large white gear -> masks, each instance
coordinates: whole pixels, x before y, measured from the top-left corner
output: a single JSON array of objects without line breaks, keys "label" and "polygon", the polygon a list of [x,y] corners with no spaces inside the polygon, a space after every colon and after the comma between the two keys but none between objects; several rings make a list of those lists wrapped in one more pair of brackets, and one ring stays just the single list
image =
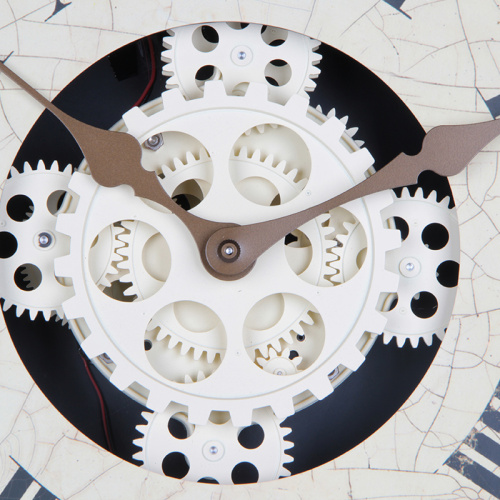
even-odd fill
[{"label": "large white gear", "polygon": [[[258,471],[258,482],[274,480],[291,475],[284,465],[294,460],[285,452],[293,447],[293,443],[284,439],[292,429],[280,427],[281,422],[268,410],[261,409],[254,412],[253,424],[259,426],[263,432],[262,442],[256,447],[249,448],[242,445],[239,436],[243,428],[234,426],[230,420],[220,423],[209,422],[205,425],[193,425],[189,423],[183,407],[172,403],[165,412],[159,413],[142,412],[147,424],[137,426],[137,430],[144,436],[133,441],[142,450],[135,454],[134,458],[143,462],[142,468],[162,474],[169,472],[163,470],[162,464],[166,456],[172,453],[182,454],[190,467],[184,479],[194,481],[205,479],[215,480],[220,484],[233,484],[232,471],[241,463],[251,463]],[[172,418],[185,429],[185,436],[173,435],[169,427]]]},{"label": "large white gear", "polygon": [[[19,173],[15,168],[11,168],[11,176],[5,183],[0,201],[0,232],[3,237],[14,238],[16,250],[13,254],[0,259],[0,295],[4,300],[3,307],[4,311],[15,305],[17,317],[27,309],[32,320],[40,313],[48,321],[54,313],[63,319],[62,303],[73,294],[72,287],[57,279],[54,273],[54,259],[68,253],[70,244],[68,237],[56,231],[56,220],[57,204],[68,189],[68,185],[71,175],[71,165],[60,171],[56,161],[47,169],[43,162],[39,161],[35,169],[25,162],[23,172]],[[30,205],[24,219],[14,220],[8,204],[19,196],[28,197]],[[26,284],[25,290],[15,284],[16,271],[21,273]],[[2,240],[5,250],[7,246],[6,241]]]},{"label": "large white gear", "polygon": [[[212,411],[229,411],[234,425],[249,425],[254,409],[270,406],[279,419],[294,413],[294,397],[307,393],[321,400],[333,391],[329,376],[340,364],[354,371],[365,360],[357,345],[367,332],[381,334],[386,320],[377,309],[380,294],[397,290],[397,276],[384,268],[386,252],[400,245],[398,232],[384,227],[380,212],[392,202],[391,194],[384,192],[349,203],[347,207],[365,229],[367,244],[365,263],[353,279],[341,285],[320,287],[306,283],[289,268],[282,240],[260,257],[251,273],[237,281],[220,281],[208,274],[202,265],[196,245],[186,227],[175,217],[133,196],[128,187],[101,188],[87,175],[75,172],[69,186],[80,198],[74,214],[62,214],[58,217],[57,230],[71,237],[70,255],[56,260],[57,276],[72,278],[76,295],[63,304],[65,315],[85,325],[81,332],[87,332],[81,346],[91,359],[105,353],[113,360],[115,367],[110,380],[122,390],[127,389],[154,411],[163,411],[172,401],[186,406],[190,423],[205,424]],[[361,181],[373,160],[366,150],[353,147],[353,142],[345,133],[345,125],[333,116],[320,122],[310,110],[307,98],[295,94],[284,106],[268,100],[266,86],[251,83],[244,96],[227,95],[221,82],[207,82],[203,98],[186,100],[177,88],[162,94],[163,109],[148,116],[136,107],[124,115],[125,127],[142,143],[155,134],[182,133],[193,137],[206,148],[213,163],[213,182],[207,195],[191,212],[207,219],[245,224],[267,220],[292,213],[327,199]],[[155,294],[141,301],[128,302],[113,299],[91,284],[86,258],[93,240],[105,226],[124,220],[138,220],[152,225],[168,242],[172,262],[168,280]],[[271,123],[288,128],[301,138],[309,151],[312,167],[306,188],[287,203],[270,207],[255,204],[243,197],[234,186],[227,171],[228,160],[239,137],[253,127]],[[220,319],[225,331],[224,357],[215,371],[205,379],[192,383],[181,383],[165,377],[152,366],[144,349],[144,340],[150,321],[163,306],[181,301],[192,301],[206,306]],[[327,332],[315,358],[305,370],[283,377],[263,371],[246,353],[242,332],[246,313],[263,297],[284,292],[303,297]]]},{"label": "large white gear", "polygon": [[[174,28],[168,31],[171,36],[164,38],[164,46],[168,49],[162,53],[162,60],[167,63],[162,70],[167,77],[167,89],[178,87],[187,98],[197,98],[202,96],[205,80],[221,79],[228,93],[243,91],[249,82],[265,83],[269,90],[270,99],[283,104],[293,95],[300,94],[305,95],[316,87],[314,80],[321,72],[317,66],[323,56],[315,52],[321,43],[304,35],[283,29],[255,24],[250,24],[243,27],[240,23],[207,23],[203,25],[190,25]],[[204,70],[209,72],[204,76],[199,74]]]},{"label": "large white gear", "polygon": [[[384,331],[384,342],[388,343],[395,337],[399,347],[403,346],[408,338],[413,347],[417,347],[421,338],[431,346],[434,333],[440,340],[444,336],[453,307],[457,290],[459,257],[459,228],[455,208],[450,209],[448,196],[437,203],[436,192],[431,192],[427,198],[419,187],[413,196],[405,187],[400,197],[394,195],[394,202],[383,212],[383,216],[390,219],[398,217],[406,221],[409,232],[400,247],[387,253],[387,268],[400,276],[397,295],[390,295],[385,302],[385,315],[388,321]],[[417,316],[412,307],[412,298],[418,298],[422,291],[435,297],[437,309],[430,317]],[[440,248],[433,248],[426,244],[424,231],[434,225],[443,233],[444,241],[436,246]],[[440,281],[439,272],[443,275],[446,271],[439,266],[445,262],[454,263],[452,275],[456,269],[456,276],[451,278],[452,284],[444,286]],[[425,316],[432,314],[431,309]]]}]

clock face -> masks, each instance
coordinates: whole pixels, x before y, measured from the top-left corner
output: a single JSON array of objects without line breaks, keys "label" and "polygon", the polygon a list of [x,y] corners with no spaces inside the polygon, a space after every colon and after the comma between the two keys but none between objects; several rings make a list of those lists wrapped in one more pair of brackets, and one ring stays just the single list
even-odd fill
[{"label": "clock face", "polygon": [[[460,250],[470,257],[472,243],[458,243],[461,197],[446,182],[427,175],[418,188],[383,194],[332,211],[293,232],[266,253],[246,278],[226,283],[205,274],[189,234],[174,216],[132,195],[127,188],[106,189],[94,184],[70,139],[51,117],[43,116],[26,138],[13,164],[17,168],[5,182],[3,196],[2,264],[13,279],[5,282],[4,310],[12,340],[27,369],[56,408],[93,441],[142,468],[115,461],[139,486],[145,477],[174,489],[178,483],[161,475],[147,476],[147,470],[186,480],[227,484],[270,480],[309,470],[334,459],[340,470],[363,469],[359,453],[393,433],[393,455],[407,457],[403,443],[405,417],[413,425],[436,394],[443,392],[442,373],[452,382],[456,367],[442,359],[457,348],[464,326],[472,329],[460,283],[458,306],[465,318],[449,323],[455,298]],[[134,43],[91,67],[62,92],[55,103],[74,116],[92,124],[93,109],[100,109],[97,125],[133,133],[143,145],[143,166],[157,173],[165,190],[183,207],[207,219],[248,224],[290,213],[318,202],[358,182],[403,150],[416,153],[423,135],[418,123],[393,93],[368,70],[339,51],[289,30],[254,24],[222,22],[183,26]],[[434,454],[435,485],[450,476],[474,489],[495,494],[494,484],[475,479],[491,456],[466,437],[473,427],[488,439],[495,402],[491,388],[475,400],[478,408],[471,426],[459,420],[450,435],[462,432],[463,447],[443,445]],[[427,434],[447,411],[446,391],[423,432]],[[490,229],[486,243],[482,231],[474,243],[486,245],[474,254],[483,263],[494,234]],[[90,408],[92,379],[104,394],[105,405]],[[11,470],[25,471],[20,455],[9,454]],[[290,489],[304,479],[301,474],[275,483]],[[40,319],[55,314],[70,321],[66,326]],[[402,409],[364,443],[355,447],[393,415],[413,391]],[[104,453],[85,437],[89,453]],[[61,424],[62,435],[74,436],[72,426]],[[215,487],[185,483],[195,492]],[[28,472],[41,481],[46,467]],[[90,398],[73,397],[82,386]],[[493,115],[494,97],[483,101]],[[483,282],[495,297],[495,287],[483,276]],[[153,83],[155,65],[165,66]],[[411,469],[424,475],[429,464]],[[93,364],[81,360],[78,345]],[[90,466],[88,481],[97,474]],[[385,460],[373,450],[373,460]],[[136,103],[142,108],[125,113]],[[104,81],[107,89],[95,95]],[[99,416],[107,405],[108,416]]]}]

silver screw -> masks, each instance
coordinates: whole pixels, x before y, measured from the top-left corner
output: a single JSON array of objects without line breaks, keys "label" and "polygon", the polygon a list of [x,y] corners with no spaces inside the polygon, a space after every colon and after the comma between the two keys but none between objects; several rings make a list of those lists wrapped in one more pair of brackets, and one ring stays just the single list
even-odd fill
[{"label": "silver screw", "polygon": [[217,446],[211,446],[209,449],[209,453],[213,455],[216,455],[217,454],[219,450],[218,450]]},{"label": "silver screw", "polygon": [[231,247],[227,247],[224,251],[225,254],[229,256],[233,254],[234,253],[234,249]]},{"label": "silver screw", "polygon": [[246,59],[247,55],[246,52],[242,51],[240,51],[237,56],[239,60],[243,60]]},{"label": "silver screw", "polygon": [[46,248],[50,246],[52,242],[53,238],[50,234],[46,232],[43,232],[38,235],[38,244],[40,248]]},{"label": "silver screw", "polygon": [[414,270],[415,266],[413,263],[410,262],[406,264],[406,270],[410,272]]},{"label": "silver screw", "polygon": [[159,149],[163,144],[164,143],[163,138],[161,134],[157,134],[150,137],[145,141],[144,146],[148,149],[155,151]]},{"label": "silver screw", "polygon": [[284,375],[284,372],[281,370],[279,370],[275,372],[276,374],[276,375],[280,376]]}]

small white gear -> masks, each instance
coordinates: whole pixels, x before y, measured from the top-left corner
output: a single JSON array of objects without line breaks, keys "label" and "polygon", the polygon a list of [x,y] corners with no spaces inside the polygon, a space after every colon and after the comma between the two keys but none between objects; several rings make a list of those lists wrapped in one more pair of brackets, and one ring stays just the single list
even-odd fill
[{"label": "small white gear", "polygon": [[204,84],[208,80],[222,80],[228,94],[244,90],[250,81],[267,84],[270,99],[283,104],[294,94],[305,94],[317,87],[313,79],[319,75],[320,71],[317,65],[323,57],[315,51],[321,43],[304,35],[283,29],[255,24],[225,23],[219,22],[200,25],[190,25],[169,29],[170,36],[164,38],[164,46],[168,49],[162,53],[162,60],[167,63],[162,70],[167,77],[166,89],[178,87],[188,99],[202,97]]},{"label": "small white gear", "polygon": [[[408,338],[412,346],[417,347],[421,338],[431,346],[434,333],[440,340],[444,336],[454,304],[457,289],[459,254],[459,228],[455,209],[449,209],[449,196],[437,203],[436,192],[431,192],[426,198],[420,187],[413,196],[406,187],[399,198],[394,194],[394,201],[383,213],[384,217],[394,222],[394,218],[399,217],[407,223],[408,234],[400,247],[387,253],[387,268],[395,273],[399,273],[400,278],[397,294],[390,294],[385,301],[384,314],[388,319],[384,334],[384,342],[388,343],[395,337],[400,348]],[[431,309],[423,315],[416,314],[412,303],[420,298],[421,294],[429,294],[432,300]],[[426,241],[425,230],[432,230],[433,226],[442,240],[434,247]],[[445,269],[439,266],[444,263],[451,264],[451,283],[443,284]]]},{"label": "small white gear", "polygon": [[[133,458],[143,462],[142,467],[153,472],[168,474],[168,470],[164,470],[163,464],[165,457],[171,454],[183,454],[189,469],[184,479],[197,482],[202,479],[214,480],[220,484],[233,484],[232,471],[241,463],[251,463],[258,472],[258,482],[269,481],[289,476],[290,472],[285,468],[285,464],[293,462],[293,458],[285,452],[293,447],[293,442],[284,439],[292,429],[280,427],[281,421],[275,417],[271,411],[262,409],[254,411],[253,425],[259,426],[263,432],[262,442],[251,444],[252,448],[246,447],[241,443],[240,436],[244,428],[234,426],[230,420],[220,423],[209,422],[205,425],[193,425],[188,422],[185,408],[176,404],[171,404],[164,413],[143,412],[143,416],[148,423],[144,425],[138,425],[137,430],[144,436],[133,441],[141,449]],[[175,424],[185,431],[181,435],[176,435]]]},{"label": "small white gear", "polygon": [[[386,320],[377,310],[380,293],[396,291],[397,276],[384,268],[386,252],[400,245],[398,232],[384,227],[380,212],[393,200],[389,193],[381,193],[350,203],[347,208],[364,227],[367,240],[367,259],[355,277],[342,285],[319,287],[305,283],[289,268],[283,242],[275,245],[259,258],[254,269],[245,278],[232,282],[221,282],[207,273],[200,262],[198,250],[186,227],[176,217],[133,197],[127,186],[110,189],[100,187],[87,175],[75,173],[69,186],[80,198],[74,214],[60,214],[57,224],[58,231],[71,236],[70,256],[56,260],[57,276],[72,278],[76,295],[63,304],[67,318],[84,320],[88,334],[81,346],[90,358],[106,353],[116,365],[110,380],[122,390],[129,388],[137,399],[156,411],[163,411],[171,401],[187,406],[190,423],[205,424],[212,410],[229,412],[235,425],[249,425],[253,409],[270,406],[280,419],[294,413],[293,398],[308,391],[321,400],[333,391],[329,376],[339,364],[354,370],[365,360],[357,345],[366,332],[382,333]],[[128,130],[143,144],[152,135],[175,132],[192,136],[209,151],[214,173],[213,182],[206,196],[191,212],[207,219],[245,224],[263,221],[298,211],[331,197],[333,189],[341,192],[364,179],[373,160],[365,149],[358,150],[345,132],[345,125],[333,116],[318,121],[318,112],[311,113],[307,98],[295,94],[283,105],[267,100],[267,88],[261,84],[250,84],[244,96],[227,95],[221,82],[206,82],[203,99],[186,100],[177,88],[162,94],[163,109],[147,115],[136,107],[123,116]],[[150,224],[165,238],[170,250],[172,265],[166,282],[154,295],[141,301],[127,302],[115,300],[90,285],[86,258],[92,241],[104,226],[126,220],[136,220]],[[312,167],[306,188],[285,204],[268,207],[250,202],[235,189],[228,172],[228,160],[238,139],[253,127],[269,122],[288,129],[301,139],[309,151]],[[180,383],[165,377],[149,362],[144,342],[149,323],[156,313],[166,305],[187,300],[206,305],[223,323],[225,340],[224,358],[211,376],[193,383]],[[315,315],[321,330],[336,333],[322,336],[320,347],[307,368],[290,377],[278,377],[263,370],[247,355],[243,338],[243,324],[248,311],[264,296],[283,293],[284,291],[304,298]],[[141,393],[133,391],[140,386],[146,390]],[[240,380],[248,381],[243,387]]]},{"label": "small white gear", "polygon": [[302,361],[302,357],[298,356],[292,357],[290,348],[285,348],[282,352],[278,353],[275,349],[271,348],[269,351],[269,357],[267,358],[260,357],[256,359],[257,364],[261,366],[264,371],[280,376],[289,376],[298,373],[300,370],[299,366]]},{"label": "small white gear", "polygon": [[[0,295],[4,300],[3,307],[4,311],[15,305],[17,317],[28,309],[31,319],[35,319],[39,311],[47,321],[55,314],[63,319],[62,303],[73,295],[73,288],[57,279],[54,273],[54,259],[69,253],[69,237],[56,231],[56,217],[62,198],[67,191],[72,169],[69,164],[63,171],[59,170],[57,162],[53,163],[50,168],[46,168],[43,162],[39,161],[36,168],[32,168],[28,163],[24,163],[24,171],[20,174],[15,168],[11,168],[11,177],[6,180],[0,200],[0,231],[4,253],[10,245],[13,249],[0,259]],[[27,205],[20,217],[14,215],[12,205],[23,196]],[[16,273],[21,275],[25,284],[20,288],[15,282]]]}]

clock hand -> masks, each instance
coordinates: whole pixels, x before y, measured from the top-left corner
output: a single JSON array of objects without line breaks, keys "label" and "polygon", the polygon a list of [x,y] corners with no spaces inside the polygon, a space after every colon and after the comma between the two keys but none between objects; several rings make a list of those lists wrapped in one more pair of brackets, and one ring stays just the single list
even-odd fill
[{"label": "clock hand", "polygon": [[209,239],[206,248],[206,258],[209,264],[216,272],[228,276],[223,279],[232,279],[233,274],[239,276],[248,272],[261,254],[289,233],[310,220],[334,208],[361,197],[381,191],[414,184],[418,181],[419,174],[429,169],[442,176],[450,176],[460,173],[476,155],[490,142],[500,134],[500,119],[487,122],[467,125],[439,126],[431,129],[424,138],[421,150],[416,156],[410,156],[402,153],[373,175],[346,191],[322,203],[296,213],[276,219],[249,225],[218,229]]},{"label": "clock hand", "polygon": [[198,217],[186,211],[175,202],[162,187],[156,174],[143,168],[141,164],[142,151],[140,143],[130,134],[105,130],[86,124],[66,114],[45,98],[3,63],[0,61],[0,72],[4,74],[43,106],[54,114],[66,127],[78,144],[89,165],[91,174],[96,182],[105,187],[114,187],[124,184],[132,187],[136,195],[157,202],[171,211],[185,224],[193,236],[200,252],[204,264],[208,271],[215,274],[204,258],[206,241],[216,230],[235,225],[210,221]]}]

